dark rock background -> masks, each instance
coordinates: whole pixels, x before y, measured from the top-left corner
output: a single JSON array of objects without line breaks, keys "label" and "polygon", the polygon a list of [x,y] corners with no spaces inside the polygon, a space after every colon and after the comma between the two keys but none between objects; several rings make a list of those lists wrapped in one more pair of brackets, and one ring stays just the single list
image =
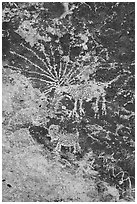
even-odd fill
[{"label": "dark rock background", "polygon": [[[2,28],[3,32],[2,43],[3,77],[3,88],[9,95],[4,94],[3,98],[4,102],[3,115],[4,119],[3,124],[11,133],[22,128],[28,128],[30,134],[34,140],[41,144],[52,153],[56,144],[50,142],[50,138],[47,137],[48,132],[47,130],[51,124],[59,124],[61,129],[70,133],[77,129],[79,132],[79,143],[83,152],[75,154],[75,161],[83,161],[86,154],[93,151],[92,156],[89,156],[88,161],[94,160],[92,168],[99,172],[100,179],[114,186],[119,190],[120,198],[131,198],[133,194],[135,175],[135,79],[135,3],[119,2],[121,3],[111,2],[90,2],[62,3],[58,2],[54,3],[7,3],[2,3],[3,9],[3,17]],[[84,114],[80,116],[80,104],[78,100],[77,112],[80,117],[68,117],[68,115],[62,108],[63,105],[70,113],[74,108],[75,97],[69,92],[63,92],[63,96],[56,93],[58,85],[68,87],[72,85],[80,85],[92,82],[94,81],[98,84],[109,84],[104,88],[105,94],[106,115],[102,111],[102,98],[99,99],[98,108],[98,117],[95,117],[95,112],[92,106],[96,100],[96,96],[91,98],[83,98],[83,104]],[[62,146],[61,157],[66,159],[73,165],[67,148]],[[84,69],[86,70],[79,77],[80,72]],[[45,98],[42,98],[44,92]],[[95,91],[91,89],[90,92]]]}]

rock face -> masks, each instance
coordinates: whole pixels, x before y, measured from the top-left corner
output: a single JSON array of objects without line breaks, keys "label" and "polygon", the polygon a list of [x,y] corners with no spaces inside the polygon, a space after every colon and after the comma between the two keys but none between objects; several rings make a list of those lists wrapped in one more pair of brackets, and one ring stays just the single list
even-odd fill
[{"label": "rock face", "polygon": [[[73,143],[70,153],[78,158],[83,158],[84,155],[92,150],[95,155],[88,159],[94,160],[92,167],[99,172],[104,180],[114,184],[119,190],[121,197],[124,197],[127,191],[130,195],[134,185],[135,169],[134,171],[135,133],[135,36],[135,3],[95,2],[74,2],[62,3],[58,2],[52,3],[41,2],[35,3],[20,3],[8,2],[3,4],[3,19],[2,23],[3,35],[2,40],[3,74],[3,124],[9,128],[13,132],[22,128],[28,128],[30,133],[34,140],[43,145],[52,152],[56,145],[48,137],[48,130],[51,125],[59,125],[61,131],[66,133],[66,138],[78,131],[81,153],[73,154]],[[66,142],[60,149],[60,155],[65,157],[68,153]]]}]

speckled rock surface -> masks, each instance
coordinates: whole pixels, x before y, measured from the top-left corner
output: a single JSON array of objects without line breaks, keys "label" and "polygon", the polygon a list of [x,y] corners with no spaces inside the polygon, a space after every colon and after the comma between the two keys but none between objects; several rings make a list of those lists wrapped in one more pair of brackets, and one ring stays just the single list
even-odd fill
[{"label": "speckled rock surface", "polygon": [[[56,2],[39,2],[35,3],[5,2],[2,6],[2,27],[3,33],[2,42],[3,80],[3,93],[2,97],[3,103],[3,165],[3,201],[11,202],[56,201],[115,201],[124,199],[128,201],[134,201],[135,167],[135,64],[135,4],[131,2],[106,2],[70,2],[66,3]],[[51,125],[59,125],[58,139],[52,141],[48,130]],[[74,152],[73,137],[68,136],[78,133],[78,141],[81,151]],[[103,182],[104,190],[100,190],[99,181]],[[62,135],[67,136],[67,140],[63,141]],[[81,172],[79,181],[78,172]],[[91,189],[92,194],[86,189]],[[58,180],[61,173],[61,181]],[[45,155],[48,154],[48,161]],[[109,193],[113,191],[115,195]],[[51,181],[54,176],[53,184]]]}]

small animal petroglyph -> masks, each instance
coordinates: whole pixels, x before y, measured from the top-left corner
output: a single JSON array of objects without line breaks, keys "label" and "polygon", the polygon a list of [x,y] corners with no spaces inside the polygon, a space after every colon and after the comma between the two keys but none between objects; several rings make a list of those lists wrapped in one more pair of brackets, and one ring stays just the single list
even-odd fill
[{"label": "small animal petroglyph", "polygon": [[76,152],[80,152],[81,150],[81,148],[79,144],[79,135],[78,131],[74,133],[61,133],[59,130],[59,126],[57,125],[52,124],[49,128],[49,135],[51,138],[51,142],[56,140],[58,141],[57,143],[57,147],[56,145],[55,151],[59,152],[61,151],[61,147],[63,146],[65,147],[69,147],[69,151],[71,151],[71,147],[73,146],[74,148],[73,152],[76,153]]}]

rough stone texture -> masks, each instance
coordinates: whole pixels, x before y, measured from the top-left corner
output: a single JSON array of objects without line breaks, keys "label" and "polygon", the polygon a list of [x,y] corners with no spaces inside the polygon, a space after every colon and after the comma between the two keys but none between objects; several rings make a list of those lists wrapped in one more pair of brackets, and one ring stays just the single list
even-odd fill
[{"label": "rough stone texture", "polygon": [[[60,157],[72,162],[71,158],[75,157],[75,162],[83,158],[89,151],[95,153],[87,159],[93,161],[92,168],[100,173],[101,179],[116,186],[120,194],[120,198],[126,198],[129,202],[132,196],[134,187],[135,167],[134,168],[135,156],[135,64],[135,4],[131,2],[118,3],[114,2],[72,2],[68,3],[52,2],[48,3],[44,2],[32,3],[6,2],[2,4],[3,8],[3,17],[2,26],[3,32],[2,43],[3,71],[3,124],[6,131],[11,133],[18,131],[23,128],[28,128],[33,140],[41,144],[52,153],[55,149],[57,143],[52,142],[48,136],[48,129],[52,124],[59,125],[62,132],[70,133],[79,132],[79,144],[81,147],[82,152],[73,155],[72,151],[62,145]],[[82,201],[87,199],[84,194],[81,198],[73,198],[70,196],[73,201],[77,200]],[[18,197],[17,201],[28,199],[24,193],[24,198]],[[16,200],[17,199],[4,197],[4,201]],[[108,198],[102,198],[105,202],[112,199]],[[15,145],[17,149],[23,147]],[[51,196],[48,200],[53,201]],[[87,165],[90,165],[87,160]]]},{"label": "rough stone texture", "polygon": [[[118,190],[111,192],[111,188],[106,183],[105,193],[99,194],[96,188],[96,184],[94,179],[87,181],[83,178],[78,175],[73,174],[67,170],[64,169],[63,165],[54,158],[49,160],[48,156],[49,152],[47,151],[43,156],[41,147],[34,144],[29,133],[28,129],[22,129],[12,134],[7,136],[3,127],[3,173],[2,177],[3,197],[3,202],[61,202],[59,201],[68,202],[72,201],[75,202],[83,202],[100,201],[105,198],[106,194],[111,196],[111,200],[118,200],[119,196]],[[95,174],[93,171],[93,175]]]}]

